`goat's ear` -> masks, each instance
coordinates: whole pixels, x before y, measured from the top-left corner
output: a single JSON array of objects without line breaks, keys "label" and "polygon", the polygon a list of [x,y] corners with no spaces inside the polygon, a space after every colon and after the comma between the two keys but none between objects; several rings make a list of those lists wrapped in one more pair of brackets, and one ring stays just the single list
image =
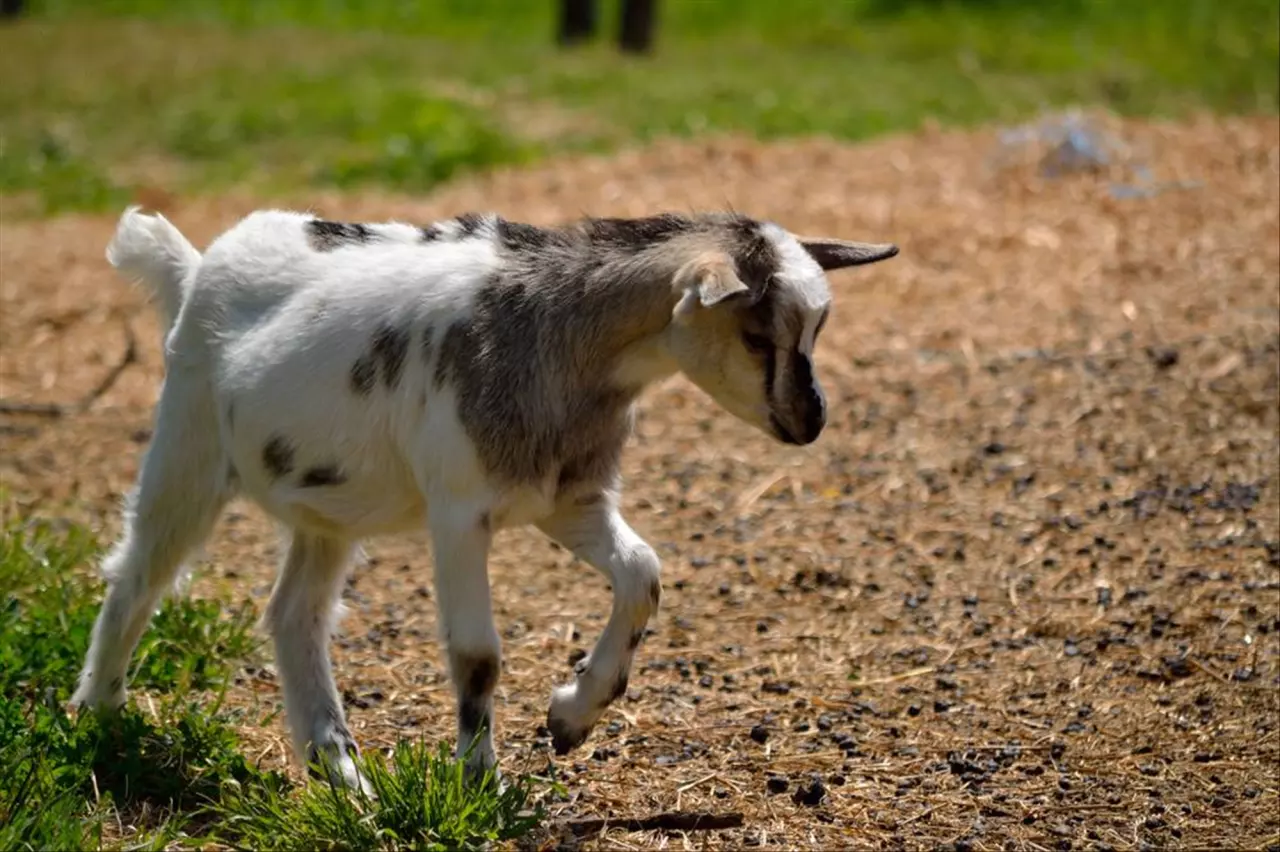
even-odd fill
[{"label": "goat's ear", "polygon": [[732,261],[726,254],[711,251],[688,262],[677,272],[674,281],[676,289],[681,292],[694,291],[702,307],[711,307],[732,298],[750,295],[750,290],[737,275]]},{"label": "goat's ear", "polygon": [[873,263],[891,258],[898,254],[899,250],[897,246],[892,244],[878,244],[823,238],[806,238],[802,237],[798,240],[814,260],[826,271]]}]

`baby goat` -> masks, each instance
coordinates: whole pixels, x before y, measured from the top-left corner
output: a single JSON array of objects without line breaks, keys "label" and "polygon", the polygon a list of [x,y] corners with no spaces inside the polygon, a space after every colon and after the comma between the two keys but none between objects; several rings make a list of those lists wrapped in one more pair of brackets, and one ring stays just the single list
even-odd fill
[{"label": "baby goat", "polygon": [[609,578],[614,597],[611,615],[593,650],[575,666],[575,682],[554,688],[546,721],[558,755],[581,744],[608,705],[625,691],[635,651],[660,601],[659,558],[619,514],[619,460],[639,393],[652,382],[680,371],[730,413],[787,444],[809,444],[823,429],[827,412],[811,356],[831,303],[825,271],[894,257],[897,247],[826,239],[799,239],[778,225],[733,214],[588,219],[556,229],[469,213],[422,228],[401,223],[345,224],[295,212],[255,211],[213,242],[203,256],[165,218],[129,208],[120,221],[106,258],[121,272],[149,285],[163,320],[166,373],[155,413],[154,435],[127,503],[123,532],[101,567],[109,585],[72,703],[105,711],[124,704],[127,664],[158,602],[232,495],[245,494],[288,528],[291,537],[264,618],[273,638],[288,722],[298,754],[349,786],[364,786],[351,756],[358,755],[332,675],[327,643],[346,573],[360,539],[426,527],[433,543],[439,621],[457,701],[458,754],[472,747],[468,770],[494,768],[493,695],[501,666],[500,638],[493,621],[486,561],[494,534],[503,528],[532,524]]}]

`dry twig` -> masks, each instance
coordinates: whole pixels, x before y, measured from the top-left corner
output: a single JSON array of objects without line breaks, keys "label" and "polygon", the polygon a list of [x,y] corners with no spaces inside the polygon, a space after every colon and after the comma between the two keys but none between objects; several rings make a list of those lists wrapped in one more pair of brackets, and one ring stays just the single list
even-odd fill
[{"label": "dry twig", "polygon": [[607,828],[618,828],[632,832],[663,830],[668,831],[678,831],[721,830],[741,827],[745,822],[742,812],[730,812],[721,814],[677,811],[660,813],[640,818],[609,819],[605,818],[588,818],[569,820],[564,823],[576,836],[594,835]]},{"label": "dry twig", "polygon": [[109,390],[128,366],[138,361],[137,341],[130,322],[123,322],[126,344],[125,350],[121,357],[91,391],[79,400],[71,403],[30,403],[4,400],[0,400],[0,414],[15,414],[45,417],[54,419],[83,413]]}]

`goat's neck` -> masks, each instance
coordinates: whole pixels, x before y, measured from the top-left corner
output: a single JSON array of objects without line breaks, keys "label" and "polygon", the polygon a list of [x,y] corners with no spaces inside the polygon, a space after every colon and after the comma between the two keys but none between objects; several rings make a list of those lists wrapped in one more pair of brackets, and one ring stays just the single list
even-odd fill
[{"label": "goat's neck", "polygon": [[671,252],[654,252],[600,267],[596,279],[602,286],[590,293],[588,311],[594,320],[593,333],[582,338],[590,350],[583,354],[611,370],[611,384],[639,392],[652,383],[663,380],[678,371],[678,366],[667,345],[667,333],[680,294],[675,291],[672,283],[679,261]]}]

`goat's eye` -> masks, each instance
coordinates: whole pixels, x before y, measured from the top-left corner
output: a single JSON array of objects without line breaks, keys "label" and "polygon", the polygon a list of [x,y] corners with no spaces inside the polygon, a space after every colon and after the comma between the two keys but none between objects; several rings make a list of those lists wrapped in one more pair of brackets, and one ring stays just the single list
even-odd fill
[{"label": "goat's eye", "polygon": [[750,332],[743,332],[742,337],[743,341],[748,350],[757,353],[764,353],[770,350],[773,345],[771,339],[766,336],[757,334]]}]

